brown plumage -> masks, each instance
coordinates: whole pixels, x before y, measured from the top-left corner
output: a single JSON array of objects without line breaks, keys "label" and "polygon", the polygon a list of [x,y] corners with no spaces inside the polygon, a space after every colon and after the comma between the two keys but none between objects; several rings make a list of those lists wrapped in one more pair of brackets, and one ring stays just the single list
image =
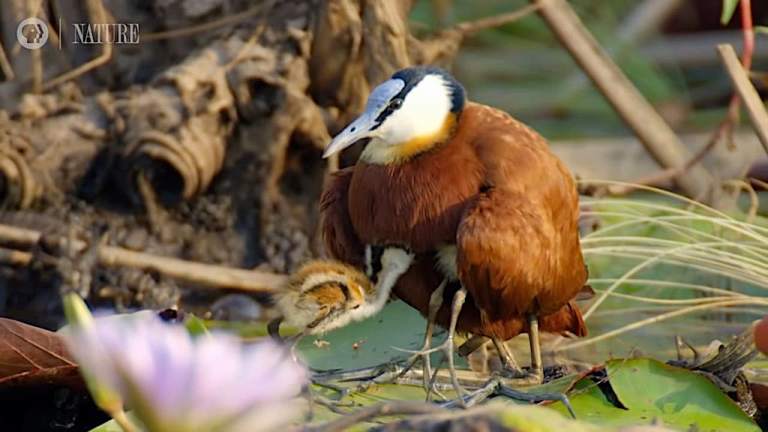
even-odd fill
[{"label": "brown plumage", "polygon": [[[418,255],[410,270],[399,279],[394,291],[397,296],[426,316],[430,296],[445,276],[436,269],[435,254],[443,247],[455,244],[457,276],[469,294],[458,320],[457,330],[505,340],[527,331],[526,314],[539,315],[541,330],[585,336],[586,329],[577,306],[571,301],[583,287],[587,277],[578,237],[578,197],[572,177],[562,163],[552,154],[543,138],[506,114],[490,107],[469,102],[461,113],[457,126],[449,139],[403,163],[380,165],[360,161],[354,166],[337,172],[327,186],[322,198],[323,234],[328,252],[338,259],[359,266],[363,260],[363,247],[367,244],[391,244],[407,246]],[[438,313],[437,322],[446,327],[451,315],[446,301]]]},{"label": "brown plumage", "polygon": [[[570,332],[582,336],[586,331],[579,309],[572,303],[587,278],[578,238],[578,196],[573,179],[560,161],[549,150],[545,139],[499,110],[466,101],[464,89],[448,72],[430,66],[401,69],[371,92],[364,112],[333,139],[324,152],[325,158],[365,138],[369,138],[356,165],[334,176],[322,198],[323,230],[328,251],[335,257],[360,266],[363,248],[374,251],[385,245],[408,249],[416,255],[407,272],[399,278],[394,292],[428,318],[423,348],[416,353],[424,363],[425,386],[431,390],[429,353],[440,349],[445,354],[454,390],[463,395],[454,366],[454,337],[457,330],[491,338],[511,375],[530,378],[539,383],[543,378],[539,331]],[[523,372],[502,342],[524,331],[530,335],[531,371]],[[430,348],[434,322],[448,327],[447,339],[439,347]]]}]

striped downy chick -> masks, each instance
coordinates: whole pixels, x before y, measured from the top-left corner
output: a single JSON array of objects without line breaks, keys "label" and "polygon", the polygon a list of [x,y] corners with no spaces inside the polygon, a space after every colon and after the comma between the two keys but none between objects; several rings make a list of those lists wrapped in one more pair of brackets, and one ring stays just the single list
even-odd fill
[{"label": "striped downy chick", "polygon": [[383,308],[396,281],[409,268],[413,257],[404,250],[396,248],[387,248],[381,256],[381,265],[374,285],[364,273],[351,266],[338,261],[326,260],[314,260],[305,264],[291,276],[284,290],[275,295],[276,305],[287,325],[303,330],[303,334],[318,334],[342,327],[354,321],[359,321],[374,315]]}]

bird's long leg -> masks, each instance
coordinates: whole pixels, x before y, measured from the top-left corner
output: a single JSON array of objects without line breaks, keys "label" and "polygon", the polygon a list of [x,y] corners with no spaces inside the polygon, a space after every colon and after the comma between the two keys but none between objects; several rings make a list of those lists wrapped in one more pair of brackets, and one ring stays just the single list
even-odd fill
[{"label": "bird's long leg", "polygon": [[452,384],[459,398],[459,404],[464,405],[463,397],[466,392],[459,383],[455,368],[454,359],[454,339],[456,327],[461,310],[465,301],[467,292],[465,288],[461,287],[454,295],[451,307],[451,318],[447,337],[444,343],[439,346],[419,354],[428,354],[438,350],[443,351],[448,361],[449,372]]},{"label": "bird's long leg", "polygon": [[423,384],[426,392],[430,393],[430,378],[432,374],[431,367],[430,355],[428,352],[431,346],[431,340],[438,312],[443,303],[443,295],[447,280],[444,279],[435,291],[431,294],[429,302],[428,319],[422,351],[428,353],[422,354],[423,376]]},{"label": "bird's long leg", "polygon": [[513,377],[524,377],[525,374],[520,367],[509,348],[499,337],[495,336],[491,338],[493,343],[496,348],[505,370],[507,372]]},{"label": "bird's long leg", "polygon": [[531,357],[531,363],[530,374],[537,384],[541,384],[543,380],[543,371],[540,339],[539,334],[538,319],[535,314],[532,313],[528,315],[529,327],[529,338]]},{"label": "bird's long leg", "polygon": [[529,338],[531,353],[531,367],[529,372],[523,371],[518,364],[508,346],[499,337],[493,337],[492,340],[498,352],[504,368],[505,377],[518,379],[521,385],[528,384],[533,385],[542,383],[543,376],[540,347],[538,333],[538,320],[533,315],[534,323],[531,323],[531,329],[529,333]]}]

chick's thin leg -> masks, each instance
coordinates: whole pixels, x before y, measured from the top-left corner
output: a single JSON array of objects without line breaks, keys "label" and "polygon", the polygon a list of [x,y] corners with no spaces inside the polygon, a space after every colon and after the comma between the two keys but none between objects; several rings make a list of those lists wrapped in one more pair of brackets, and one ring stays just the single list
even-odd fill
[{"label": "chick's thin leg", "polygon": [[423,363],[423,374],[422,378],[424,387],[428,395],[433,391],[437,394],[442,397],[430,380],[432,373],[430,361],[430,354],[436,350],[431,349],[431,342],[438,312],[443,302],[443,295],[447,280],[443,280],[431,295],[429,302],[428,316],[423,345],[420,351],[407,351],[414,353],[405,363],[404,367],[400,369],[394,368],[381,374],[371,381],[380,382],[378,383],[393,381],[407,373],[420,358]]},{"label": "chick's thin leg", "polygon": [[[424,343],[422,349],[423,352],[428,352],[431,346],[431,341],[438,312],[443,302],[443,294],[447,281],[444,279],[435,291],[430,295],[427,326],[425,332]],[[432,374],[431,368],[430,353],[421,354],[423,365],[423,384],[426,391],[430,392],[430,378]]]}]

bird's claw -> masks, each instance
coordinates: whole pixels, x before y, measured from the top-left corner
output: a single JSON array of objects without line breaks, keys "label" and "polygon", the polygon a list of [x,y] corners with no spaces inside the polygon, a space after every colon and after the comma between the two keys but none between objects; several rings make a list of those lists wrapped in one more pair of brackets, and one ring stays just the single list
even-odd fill
[{"label": "bird's claw", "polygon": [[543,383],[543,370],[527,370],[505,367],[501,373],[503,377],[510,379],[514,379],[516,384],[524,386],[527,385],[539,385]]}]

